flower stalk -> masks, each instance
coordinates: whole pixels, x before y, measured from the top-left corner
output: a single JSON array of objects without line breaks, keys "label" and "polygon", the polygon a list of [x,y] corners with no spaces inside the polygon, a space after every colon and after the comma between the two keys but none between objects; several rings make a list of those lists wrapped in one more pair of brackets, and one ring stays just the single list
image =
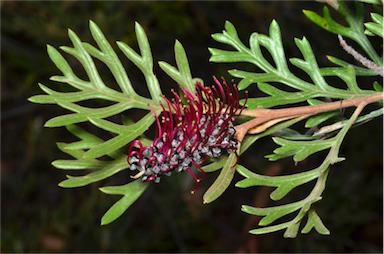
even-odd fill
[{"label": "flower stalk", "polygon": [[240,113],[240,115],[254,117],[254,119],[248,121],[240,125],[236,126],[236,138],[240,143],[248,132],[252,134],[262,131],[271,126],[279,122],[294,118],[300,117],[305,118],[317,114],[329,111],[346,108],[354,106],[357,107],[360,105],[364,104],[364,105],[376,102],[383,101],[383,93],[377,93],[363,97],[346,100],[344,100],[318,105],[309,106],[293,107],[281,109],[265,109],[243,110]]}]

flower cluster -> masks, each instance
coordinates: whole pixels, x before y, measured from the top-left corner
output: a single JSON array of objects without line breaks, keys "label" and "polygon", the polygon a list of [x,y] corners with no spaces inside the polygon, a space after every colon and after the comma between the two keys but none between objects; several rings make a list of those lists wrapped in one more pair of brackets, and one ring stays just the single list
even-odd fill
[{"label": "flower cluster", "polygon": [[[161,105],[163,110],[161,118],[155,114],[156,122],[156,135],[154,141],[150,146],[144,147],[140,141],[136,140],[132,142],[128,151],[128,161],[131,170],[137,170],[141,171],[134,177],[141,177],[144,182],[154,181],[158,183],[163,175],[169,175],[173,172],[179,172],[188,171],[196,181],[196,188],[199,181],[203,180],[204,172],[200,166],[205,161],[209,158],[217,157],[226,152],[236,152],[238,143],[235,137],[235,131],[234,122],[242,109],[239,104],[239,94],[236,86],[233,86],[233,93],[223,78],[223,85],[214,77],[216,86],[209,87],[205,87],[200,83],[196,83],[196,95],[186,89],[182,89],[186,102],[184,103],[178,94],[173,91],[174,97],[171,101],[164,97],[167,105]],[[191,169],[194,167],[202,173],[202,178],[197,178]]]}]

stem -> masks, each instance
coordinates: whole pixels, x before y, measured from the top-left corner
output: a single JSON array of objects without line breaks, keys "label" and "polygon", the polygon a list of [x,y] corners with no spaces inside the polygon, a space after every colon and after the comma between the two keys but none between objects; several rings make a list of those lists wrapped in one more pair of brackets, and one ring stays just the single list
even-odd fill
[{"label": "stem", "polygon": [[380,75],[383,76],[384,71],[383,66],[379,66],[359,53],[352,47],[347,44],[341,35],[338,35],[338,38],[341,46],[347,53],[351,55],[364,66],[372,70],[373,70]]},{"label": "stem", "polygon": [[236,126],[237,135],[237,139],[240,143],[246,134],[252,129],[258,126],[266,123],[272,120],[282,119],[283,118],[287,119],[299,117],[304,116],[309,116],[325,112],[354,106],[357,107],[362,104],[369,104],[374,102],[383,101],[383,93],[378,93],[373,95],[369,95],[364,97],[351,99],[311,106],[305,106],[295,107],[280,109],[266,109],[244,110],[241,113],[241,115],[246,116],[250,116],[256,118],[251,120],[240,125]]}]

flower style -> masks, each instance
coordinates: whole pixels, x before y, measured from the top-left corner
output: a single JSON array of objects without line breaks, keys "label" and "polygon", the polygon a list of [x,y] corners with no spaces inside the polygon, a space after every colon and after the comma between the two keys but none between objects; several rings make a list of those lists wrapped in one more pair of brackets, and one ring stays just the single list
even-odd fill
[{"label": "flower style", "polygon": [[[231,153],[236,151],[238,147],[238,142],[235,137],[236,130],[234,126],[234,122],[244,107],[240,108],[239,101],[239,93],[237,87],[233,85],[233,93],[223,78],[223,85],[214,77],[216,85],[210,88],[204,86],[200,83],[196,83],[196,95],[184,88],[182,90],[187,103],[185,105],[177,93],[172,90],[174,97],[171,101],[164,97],[168,106],[161,105],[163,110],[161,118],[155,113],[156,123],[156,136],[151,146],[143,147],[142,143],[138,140],[133,141],[130,146],[128,152],[128,161],[131,170],[137,170],[141,171],[133,178],[138,178],[142,176],[142,180],[146,182],[154,181],[157,184],[163,175],[169,175],[173,172],[179,172],[188,171],[191,176],[196,180],[196,191],[198,183],[204,178],[205,173],[200,166],[203,163],[209,158],[218,157],[225,152]],[[202,173],[202,177],[198,179],[191,169],[194,167]]]}]

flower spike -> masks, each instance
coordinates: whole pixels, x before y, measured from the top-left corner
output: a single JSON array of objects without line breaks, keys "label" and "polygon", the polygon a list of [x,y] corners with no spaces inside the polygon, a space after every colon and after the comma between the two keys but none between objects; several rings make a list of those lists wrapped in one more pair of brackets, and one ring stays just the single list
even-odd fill
[{"label": "flower spike", "polygon": [[[204,86],[200,83],[196,83],[196,95],[184,88],[181,88],[187,103],[183,103],[180,97],[176,92],[172,91],[174,97],[171,101],[164,97],[167,105],[161,105],[163,111],[161,117],[154,113],[156,120],[156,135],[152,144],[144,148],[140,141],[136,140],[132,142],[128,150],[128,161],[131,170],[139,170],[140,172],[133,177],[135,178],[142,177],[143,182],[160,182],[161,177],[165,175],[169,175],[173,172],[180,172],[187,171],[196,180],[196,186],[192,193],[196,192],[199,182],[205,177],[205,171],[199,166],[209,158],[219,157],[225,152],[229,153],[236,152],[238,147],[238,142],[235,135],[236,131],[234,123],[244,107],[240,107],[239,101],[240,97],[237,87],[233,85],[233,92],[222,77],[222,85],[217,78],[213,76],[216,85],[210,88]],[[198,178],[191,169],[195,168],[202,173],[202,177]]]}]

